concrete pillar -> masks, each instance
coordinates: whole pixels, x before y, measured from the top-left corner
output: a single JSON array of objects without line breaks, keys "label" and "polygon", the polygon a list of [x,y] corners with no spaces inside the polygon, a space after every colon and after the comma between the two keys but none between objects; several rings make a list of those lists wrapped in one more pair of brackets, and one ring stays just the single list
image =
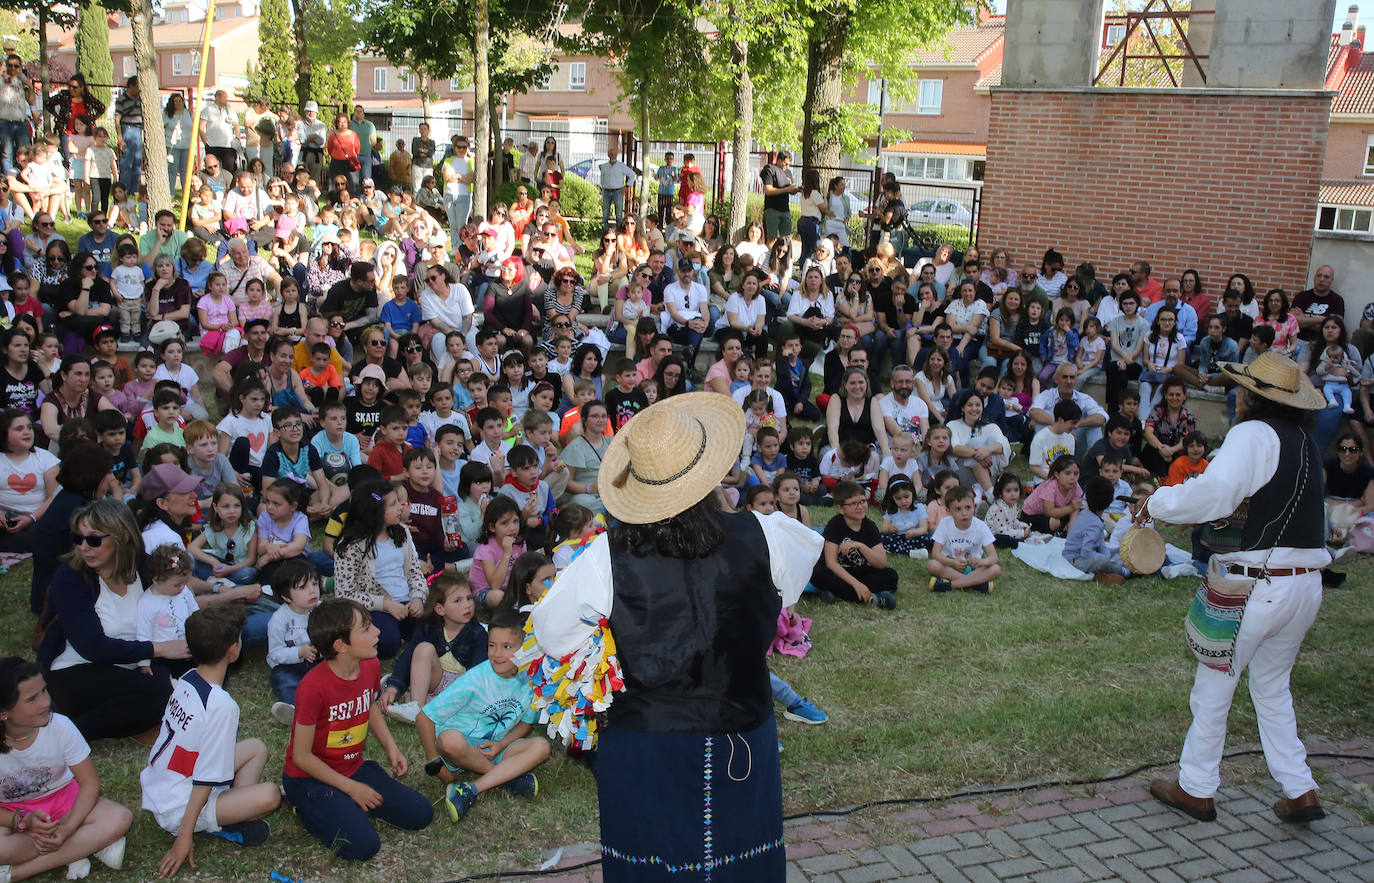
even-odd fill
[{"label": "concrete pillar", "polygon": [[1040,86],[1090,86],[1098,66],[1104,16],[1104,0],[1009,0],[1007,7],[1006,42],[1003,63],[1002,86],[1007,87]]},{"label": "concrete pillar", "polygon": [[1210,51],[1208,86],[1218,88],[1269,88],[1320,89],[1323,84],[1336,0],[1217,0]]},{"label": "concrete pillar", "polygon": [[[1209,55],[1211,50],[1214,25],[1214,16],[1218,0],[1193,0],[1188,21],[1188,40],[1194,54],[1201,56]],[[1187,87],[1201,87],[1206,85],[1193,61],[1184,59],[1180,85]],[[1198,62],[1204,72],[1208,70],[1208,59],[1203,59]]]}]

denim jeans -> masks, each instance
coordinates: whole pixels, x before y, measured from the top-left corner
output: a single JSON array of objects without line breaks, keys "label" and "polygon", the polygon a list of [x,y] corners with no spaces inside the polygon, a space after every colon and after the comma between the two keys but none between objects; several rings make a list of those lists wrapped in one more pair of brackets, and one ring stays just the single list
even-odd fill
[{"label": "denim jeans", "polygon": [[315,664],[307,662],[299,662],[274,666],[270,669],[269,680],[275,698],[279,701],[294,705],[296,698],[296,691],[302,679]]},{"label": "denim jeans", "polygon": [[624,219],[625,209],[625,191],[623,190],[602,191],[603,215],[603,227],[610,227],[609,219],[613,210],[617,224]]},{"label": "denim jeans", "polygon": [[3,163],[3,169],[7,170],[14,166],[14,155],[18,147],[25,146],[31,143],[30,131],[28,122],[24,120],[0,120],[0,163]]},{"label": "denim jeans", "polygon": [[[247,585],[255,581],[258,574],[257,568],[250,566],[245,566],[221,575],[236,585]],[[193,575],[200,579],[208,580],[213,576],[213,572],[210,565],[203,562],[197,561],[193,569]]]},{"label": "denim jeans", "polygon": [[449,225],[451,247],[456,254],[460,244],[459,233],[462,226],[467,223],[471,211],[472,199],[470,194],[456,194],[445,188],[443,195],[443,203]]},{"label": "denim jeans", "polygon": [[181,187],[185,188],[188,166],[189,148],[183,147],[169,148],[169,166],[168,170],[169,180],[169,186],[176,187],[178,175],[182,180]]},{"label": "denim jeans", "polygon": [[770,671],[770,681],[773,699],[782,703],[785,708],[789,708],[802,698],[789,683]]},{"label": "denim jeans", "polygon": [[141,126],[121,126],[121,135],[125,143],[119,158],[119,180],[130,194],[137,194],[141,179],[143,156],[143,130]]},{"label": "denim jeans", "polygon": [[349,779],[370,787],[381,797],[381,804],[367,812],[350,796],[339,789],[313,778],[283,776],[283,791],[295,809],[298,819],[308,832],[342,859],[354,861],[367,861],[380,850],[380,837],[371,820],[375,818],[403,830],[422,830],[433,821],[433,808],[428,798],[391,777],[377,762],[368,760]]}]

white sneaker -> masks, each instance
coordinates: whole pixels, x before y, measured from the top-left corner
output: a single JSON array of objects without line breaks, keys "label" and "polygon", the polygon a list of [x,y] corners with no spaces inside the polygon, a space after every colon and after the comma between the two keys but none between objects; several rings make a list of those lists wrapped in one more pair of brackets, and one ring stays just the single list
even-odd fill
[{"label": "white sneaker", "polygon": [[278,701],[273,703],[270,713],[274,719],[280,723],[289,727],[292,726],[294,719],[294,705],[284,702]]},{"label": "white sneaker", "polygon": [[1342,414],[1353,414],[1354,410],[1352,405],[1347,405],[1342,408]]},{"label": "white sneaker", "polygon": [[413,701],[408,702],[394,702],[388,706],[387,713],[389,716],[408,723],[414,725],[419,713],[421,709],[419,704]]},{"label": "white sneaker", "polygon": [[0,865],[0,883],[11,883],[12,877],[11,866],[7,865]]},{"label": "white sneaker", "polygon": [[908,554],[909,557],[916,560],[925,560],[929,558],[929,550],[922,548],[912,549]]},{"label": "white sneaker", "polygon": [[91,868],[91,864],[88,858],[83,858],[67,865],[66,880],[78,880],[86,878],[90,874]]},{"label": "white sneaker", "polygon": [[115,870],[121,869],[124,862],[126,846],[126,839],[122,835],[119,839],[94,854],[95,858],[108,867]]}]

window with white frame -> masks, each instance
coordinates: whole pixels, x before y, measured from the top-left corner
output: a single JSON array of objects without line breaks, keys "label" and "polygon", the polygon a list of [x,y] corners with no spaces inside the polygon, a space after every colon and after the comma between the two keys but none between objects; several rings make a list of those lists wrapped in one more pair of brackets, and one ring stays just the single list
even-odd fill
[{"label": "window with white frame", "polygon": [[178,52],[171,55],[171,72],[173,76],[184,76],[184,56]]},{"label": "window with white frame", "polygon": [[1364,162],[1363,174],[1368,175],[1374,175],[1374,134],[1367,138],[1366,152]]},{"label": "window with white frame", "polygon": [[199,75],[201,68],[201,62],[202,58],[200,50],[192,50],[190,54],[191,56],[191,71],[192,75]]},{"label": "window with white frame", "polygon": [[917,113],[922,114],[928,114],[932,115],[941,113],[943,85],[943,79],[919,80],[918,104]]},{"label": "window with white frame", "polygon": [[384,66],[379,66],[373,69],[373,91],[377,93],[384,93],[388,91],[388,69]]},{"label": "window with white frame", "polygon": [[[883,103],[884,95],[884,81],[880,79],[869,81],[867,85],[867,103],[876,107]],[[892,100],[888,95],[886,105],[880,108],[885,111],[891,110]]]},{"label": "window with white frame", "polygon": [[131,55],[123,58],[122,67],[123,65],[123,73],[126,78],[134,75],[136,68],[135,60]]},{"label": "window with white frame", "polygon": [[570,91],[582,91],[586,89],[586,62],[573,62],[569,64],[569,87]]},{"label": "window with white frame", "polygon": [[414,73],[407,69],[402,69],[398,70],[399,89],[404,92],[410,93],[416,91],[416,79]]},{"label": "window with white frame", "polygon": [[1112,47],[1120,43],[1125,36],[1126,28],[1125,24],[1107,24],[1105,31],[1104,47]]},{"label": "window with white frame", "polygon": [[1374,233],[1374,208],[1345,206],[1321,205],[1319,210],[1316,228],[1322,231],[1337,232]]},{"label": "window with white frame", "polygon": [[449,87],[450,91],[455,93],[463,91],[463,85],[461,80],[457,77],[452,77],[449,81]]}]

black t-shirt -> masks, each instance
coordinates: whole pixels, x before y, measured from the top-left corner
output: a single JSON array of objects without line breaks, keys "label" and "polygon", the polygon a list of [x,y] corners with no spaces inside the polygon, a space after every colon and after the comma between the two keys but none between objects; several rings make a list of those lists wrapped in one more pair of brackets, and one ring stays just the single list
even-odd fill
[{"label": "black t-shirt", "polygon": [[117,480],[122,484],[132,481],[131,470],[139,465],[131,442],[126,441],[115,458],[111,470]]},{"label": "black t-shirt", "polygon": [[28,362],[26,372],[22,378],[16,378],[10,374],[8,368],[0,368],[0,409],[18,409],[35,416],[38,412],[37,399],[39,390],[38,385],[43,379],[42,371],[32,362]]},{"label": "black t-shirt", "polygon": [[842,294],[848,278],[849,274],[841,274],[837,272],[829,275],[825,277],[825,286],[833,297],[837,297]]},{"label": "black t-shirt", "polygon": [[[794,182],[789,170],[775,164],[768,164],[760,171],[760,180],[764,185],[779,188],[785,188],[793,186]],[[763,205],[764,209],[779,211],[790,211],[790,194],[774,194],[770,195],[765,192],[763,199]]]},{"label": "black t-shirt", "polygon": [[1352,499],[1362,499],[1370,481],[1374,479],[1374,467],[1361,460],[1353,473],[1348,473],[1341,469],[1338,458],[1330,458],[1325,461],[1326,496]]},{"label": "black t-shirt", "polygon": [[[1333,290],[1324,297],[1318,296],[1314,289],[1308,289],[1297,293],[1292,302],[1292,309],[1301,311],[1308,318],[1324,317],[1330,315],[1338,316],[1344,320],[1345,308],[1343,297]],[[1307,341],[1316,341],[1320,332],[1320,324],[1303,330],[1299,335],[1300,339]]]},{"label": "black t-shirt", "polygon": [[635,415],[649,406],[644,391],[636,387],[628,393],[622,393],[617,386],[605,395],[605,403],[611,417],[613,429],[619,430]]},{"label": "black t-shirt", "polygon": [[1126,448],[1116,448],[1112,447],[1108,438],[1103,437],[1091,446],[1086,455],[1081,459],[1081,475],[1080,482],[1085,482],[1090,478],[1097,476],[1100,471],[1099,457],[1109,457],[1118,458],[1126,462],[1130,462],[1134,459],[1134,455],[1130,448],[1129,441]]},{"label": "black t-shirt", "polygon": [[[907,217],[907,210],[903,201],[900,197],[895,197],[886,202],[883,206],[878,219],[878,226],[885,231],[892,231],[900,229],[905,225]],[[891,211],[890,220],[883,221],[882,217]]]},{"label": "black t-shirt", "polygon": [[351,279],[344,279],[332,285],[319,307],[320,314],[335,312],[340,313],[345,322],[353,322],[363,317],[367,312],[378,308],[378,299],[375,291],[359,292],[354,290]]},{"label": "black t-shirt", "polygon": [[352,434],[370,436],[374,434],[380,423],[380,416],[385,404],[380,397],[373,405],[364,405],[356,395],[346,399],[347,417],[346,431]]},{"label": "black t-shirt", "polygon": [[[840,545],[844,540],[851,539],[868,546],[875,546],[881,543],[881,535],[877,526],[865,516],[858,531],[851,530],[843,515],[836,515],[830,519],[823,532],[824,541]],[[847,554],[841,554],[837,556],[838,563],[847,570],[870,566],[868,562],[858,550],[852,550]],[[816,566],[817,573],[827,570],[823,554]]]},{"label": "black t-shirt", "polygon": [[804,482],[810,481],[819,477],[819,462],[813,454],[803,459],[796,456],[793,452],[789,451],[787,455],[787,470],[793,473]]},{"label": "black t-shirt", "polygon": [[1226,326],[1224,333],[1227,337],[1237,342],[1238,346],[1242,349],[1247,346],[1253,330],[1253,318],[1239,311],[1234,319],[1228,318],[1224,313],[1220,314]]}]

